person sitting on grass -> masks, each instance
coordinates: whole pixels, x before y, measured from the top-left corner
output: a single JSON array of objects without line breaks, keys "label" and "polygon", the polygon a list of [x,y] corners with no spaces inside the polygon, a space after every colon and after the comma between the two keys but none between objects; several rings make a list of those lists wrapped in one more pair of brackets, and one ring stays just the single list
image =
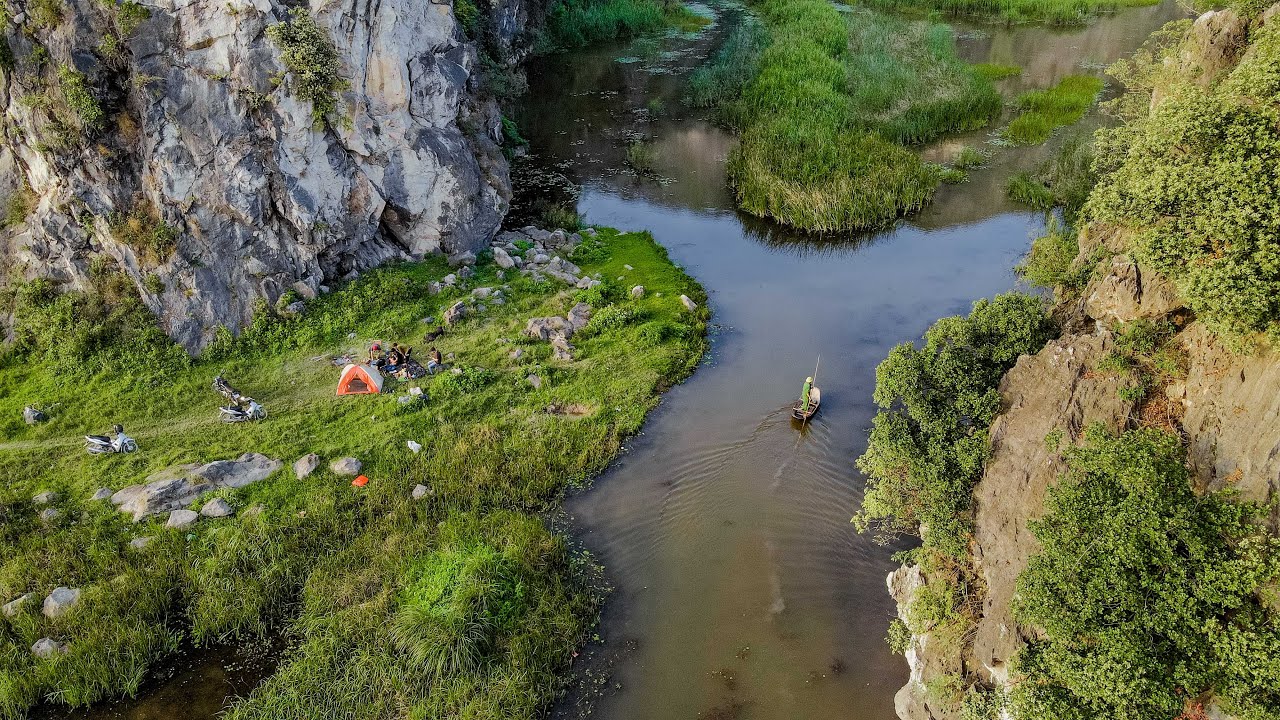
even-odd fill
[{"label": "person sitting on grass", "polygon": [[380,369],[387,364],[384,355],[382,351],[380,343],[374,342],[370,347],[368,354],[367,364],[373,367]]},{"label": "person sitting on grass", "polygon": [[437,348],[431,347],[428,353],[427,372],[433,375],[443,369],[443,364],[441,354]]},{"label": "person sitting on grass", "polygon": [[390,373],[394,373],[400,366],[404,364],[406,358],[398,343],[392,345],[391,349],[386,356],[386,365],[384,369]]}]

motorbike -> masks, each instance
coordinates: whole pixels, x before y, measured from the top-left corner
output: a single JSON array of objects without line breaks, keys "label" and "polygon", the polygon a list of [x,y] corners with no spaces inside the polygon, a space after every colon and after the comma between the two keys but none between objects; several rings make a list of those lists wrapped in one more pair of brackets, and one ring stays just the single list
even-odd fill
[{"label": "motorbike", "polygon": [[86,451],[92,454],[132,453],[138,450],[137,442],[132,438],[124,434],[122,426],[118,424],[113,426],[112,435],[88,435],[84,436]]},{"label": "motorbike", "polygon": [[263,406],[250,397],[242,394],[220,375],[214,378],[213,389],[229,401],[229,405],[219,407],[220,418],[223,422],[232,423],[261,420],[266,418],[267,412]]}]

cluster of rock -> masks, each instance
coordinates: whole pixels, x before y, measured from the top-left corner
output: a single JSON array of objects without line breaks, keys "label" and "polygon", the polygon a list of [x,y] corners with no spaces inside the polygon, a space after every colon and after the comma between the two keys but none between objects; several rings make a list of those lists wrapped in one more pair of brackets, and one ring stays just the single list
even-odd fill
[{"label": "cluster of rock", "polygon": [[[41,606],[41,612],[46,618],[53,620],[66,615],[81,601],[82,589],[60,586],[55,588],[45,597]],[[50,658],[67,652],[69,648],[66,644],[49,637],[42,637],[31,648],[32,654],[40,658]],[[39,597],[35,592],[29,592],[1,606],[0,613],[6,618],[13,618],[24,612]]]},{"label": "cluster of rock", "polygon": [[[600,284],[600,279],[583,276],[580,268],[563,258],[569,256],[583,242],[583,234],[561,230],[548,231],[529,226],[519,230],[500,233],[491,243],[495,263],[503,270],[515,269],[540,281],[545,277],[553,277],[571,286],[586,289]],[[583,233],[593,238],[597,232],[589,227]]]},{"label": "cluster of rock", "polygon": [[170,512],[169,527],[187,527],[201,517],[223,517],[232,513],[225,501],[217,500],[206,504],[200,514],[186,508],[208,493],[223,489],[238,489],[267,478],[283,466],[282,462],[257,453],[247,453],[234,460],[224,460],[201,464],[183,464],[164,469],[147,477],[144,482],[123,488],[110,496],[110,502],[122,512],[130,513],[136,522],[155,514]]},{"label": "cluster of rock", "polygon": [[564,361],[573,361],[573,347],[568,340],[576,332],[584,328],[589,323],[592,312],[590,307],[585,303],[577,303],[566,316],[552,316],[531,318],[526,323],[523,334],[532,339],[550,342],[554,359]]}]

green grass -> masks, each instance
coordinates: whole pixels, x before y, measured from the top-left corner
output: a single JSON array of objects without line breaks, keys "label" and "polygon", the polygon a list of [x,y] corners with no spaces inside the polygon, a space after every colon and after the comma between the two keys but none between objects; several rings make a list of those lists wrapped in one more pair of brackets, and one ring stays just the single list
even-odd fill
[{"label": "green grass", "polygon": [[758,19],[747,14],[729,35],[708,63],[695,70],[689,78],[686,102],[692,107],[716,108],[722,121],[731,126],[737,127],[738,122],[733,112],[737,107],[736,101],[758,72],[761,55],[769,40],[768,33]]},{"label": "green grass", "polygon": [[984,77],[990,80],[1000,80],[1021,75],[1022,69],[1020,66],[1008,64],[984,63],[979,63],[972,66],[975,72]]},{"label": "green grass", "polygon": [[1076,219],[1096,182],[1097,176],[1093,168],[1094,151],[1090,133],[1076,133],[1066,138],[1050,159],[1034,172],[1020,172],[1010,177],[1006,184],[1006,194],[1013,200],[1043,211],[1062,206],[1068,226],[1074,227]]},{"label": "green grass", "polygon": [[904,21],[867,11],[856,11],[847,18],[828,3],[817,0],[767,0],[757,6],[771,41],[760,56],[758,76],[747,86],[732,115],[741,119],[741,142],[729,160],[729,175],[741,208],[804,229],[822,231],[874,228],[919,208],[931,198],[941,178],[937,167],[926,164],[902,144],[926,142],[945,133],[980,128],[998,114],[1001,100],[991,84],[955,57],[953,35],[947,26]]},{"label": "green grass", "polygon": [[1015,101],[1021,112],[1001,133],[1004,138],[1017,144],[1037,144],[1046,141],[1055,129],[1077,122],[1096,100],[1103,87],[1103,80],[1092,76],[1074,75],[1065,78],[1052,88],[1024,93]]},{"label": "green grass", "polygon": [[975,16],[989,19],[1016,22],[1042,22],[1054,25],[1080,25],[1088,22],[1099,14],[1113,12],[1121,8],[1156,4],[1159,0],[927,0],[923,3],[916,0],[872,0],[869,4],[880,9],[911,13],[934,11],[956,15]]},{"label": "green grass", "polygon": [[[224,337],[195,362],[163,350],[164,342],[138,329],[118,348],[101,335],[68,349],[110,356],[101,362],[77,362],[46,350],[59,334],[38,332],[32,322],[76,333],[76,308],[106,303],[97,294],[80,305],[47,293],[18,297],[21,335],[0,359],[0,518],[0,601],[66,584],[85,589],[82,604],[58,620],[46,620],[35,607],[0,623],[0,717],[17,717],[44,696],[72,706],[136,691],[150,668],[186,637],[199,644],[256,636],[282,625],[292,644],[276,676],[231,712],[235,718],[395,715],[409,717],[530,717],[551,700],[595,613],[585,559],[570,552],[536,515],[554,506],[568,486],[586,482],[615,455],[624,437],[637,431],[659,392],[691,371],[702,354],[707,311],[686,312],[677,298],[684,292],[705,305],[703,293],[647,235],[602,232],[603,244],[584,243],[573,259],[585,269],[649,289],[636,301],[619,286],[576,291],[512,276],[507,303],[467,320],[435,342],[474,383],[445,374],[417,381],[430,399],[402,406],[403,385],[377,396],[334,397],[338,369],[321,355],[361,351],[372,340],[409,342],[424,352],[421,317],[434,316],[464,295],[457,289],[430,296],[427,283],[451,272],[438,260],[377,270],[317,300],[296,320],[264,314],[234,342]],[[87,496],[100,486],[120,489],[172,464],[234,457],[256,451],[290,462],[308,452],[319,452],[326,464],[302,482],[289,469],[241,490],[218,492],[239,510],[231,519],[203,520],[187,533],[163,528],[163,517],[138,523]],[[548,344],[520,338],[527,318],[563,312],[586,297],[610,320],[575,338],[575,362],[554,362]],[[272,413],[260,424],[222,425],[209,382],[220,371]],[[81,434],[102,431],[118,421],[141,443],[139,453],[93,458],[81,449]],[[327,471],[328,460],[348,455],[360,458],[371,483],[359,490]],[[61,519],[45,526],[30,498],[45,489],[60,492]],[[36,660],[28,648],[44,635],[69,643],[69,654],[50,660]],[[28,402],[50,407],[51,421],[28,428],[19,411]],[[138,325],[140,317],[103,310],[119,333]],[[472,286],[499,286],[494,265],[480,265]],[[589,410],[581,417],[547,413],[550,404],[580,404]],[[409,490],[419,482],[433,489],[429,500],[411,501]],[[128,546],[137,535],[155,538],[142,552]],[[418,455],[405,448],[411,438],[424,446]],[[543,379],[539,390],[524,380],[531,373]]]},{"label": "green grass", "polygon": [[707,19],[695,14],[676,0],[555,0],[547,9],[547,19],[537,43],[538,52],[559,52],[602,42],[634,37],[672,27],[684,30],[700,27],[708,23]]}]

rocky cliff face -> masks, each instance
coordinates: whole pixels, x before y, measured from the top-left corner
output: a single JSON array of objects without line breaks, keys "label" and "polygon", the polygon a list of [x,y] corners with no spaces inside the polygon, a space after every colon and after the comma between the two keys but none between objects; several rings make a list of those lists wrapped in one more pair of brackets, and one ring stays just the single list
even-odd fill
[{"label": "rocky cliff face", "polygon": [[[273,302],[290,289],[306,298],[328,283],[389,260],[486,247],[506,211],[510,193],[507,165],[500,152],[501,116],[479,86],[477,50],[460,29],[451,1],[311,2],[310,14],[333,41],[344,87],[327,119],[318,122],[266,29],[289,18],[289,4],[272,0],[143,0],[141,5],[97,0],[9,0],[5,35],[12,59],[0,85],[4,151],[1,160],[35,200],[29,221],[0,244],[0,258],[27,277],[48,276],[70,287],[85,287],[102,268],[113,265],[126,272],[169,333],[192,351],[204,346],[220,324],[234,331],[248,322],[259,299]],[[494,3],[496,44],[511,49],[526,17],[521,0]],[[85,90],[102,115],[95,124],[84,114]],[[138,243],[156,228],[164,235],[164,243]],[[115,230],[132,221],[134,236]]]},{"label": "rocky cliff face", "polygon": [[[912,679],[897,695],[897,713],[904,720],[949,719],[959,717],[959,706],[941,698],[937,688],[973,683],[1008,687],[1010,660],[1038,631],[1018,624],[1012,614],[1017,579],[1039,547],[1027,524],[1042,515],[1048,491],[1066,469],[1061,450],[1077,440],[1086,426],[1099,422],[1115,430],[1142,425],[1159,425],[1182,435],[1199,491],[1233,487],[1244,501],[1273,501],[1280,490],[1280,351],[1233,352],[1192,316],[1169,281],[1125,255],[1126,237],[1112,228],[1093,226],[1081,233],[1078,265],[1102,257],[1089,284],[1078,297],[1056,309],[1065,334],[1033,356],[1023,356],[1001,382],[1002,412],[990,429],[991,454],[981,480],[974,489],[974,534],[971,572],[982,590],[976,621],[960,646],[936,642],[931,631],[913,635],[907,654]],[[1140,407],[1121,396],[1118,376],[1098,369],[1098,363],[1115,349],[1115,331],[1121,324],[1141,318],[1174,320],[1179,329],[1171,341],[1185,359],[1185,378],[1170,382]],[[1175,71],[1195,81],[1218,76],[1243,54],[1247,25],[1230,11],[1205,13],[1192,27]],[[914,597],[931,579],[916,566],[902,568],[889,576],[889,586],[905,622]],[[1280,16],[1279,5],[1261,16],[1262,23]],[[1272,510],[1272,531],[1280,531],[1280,514]]]}]

